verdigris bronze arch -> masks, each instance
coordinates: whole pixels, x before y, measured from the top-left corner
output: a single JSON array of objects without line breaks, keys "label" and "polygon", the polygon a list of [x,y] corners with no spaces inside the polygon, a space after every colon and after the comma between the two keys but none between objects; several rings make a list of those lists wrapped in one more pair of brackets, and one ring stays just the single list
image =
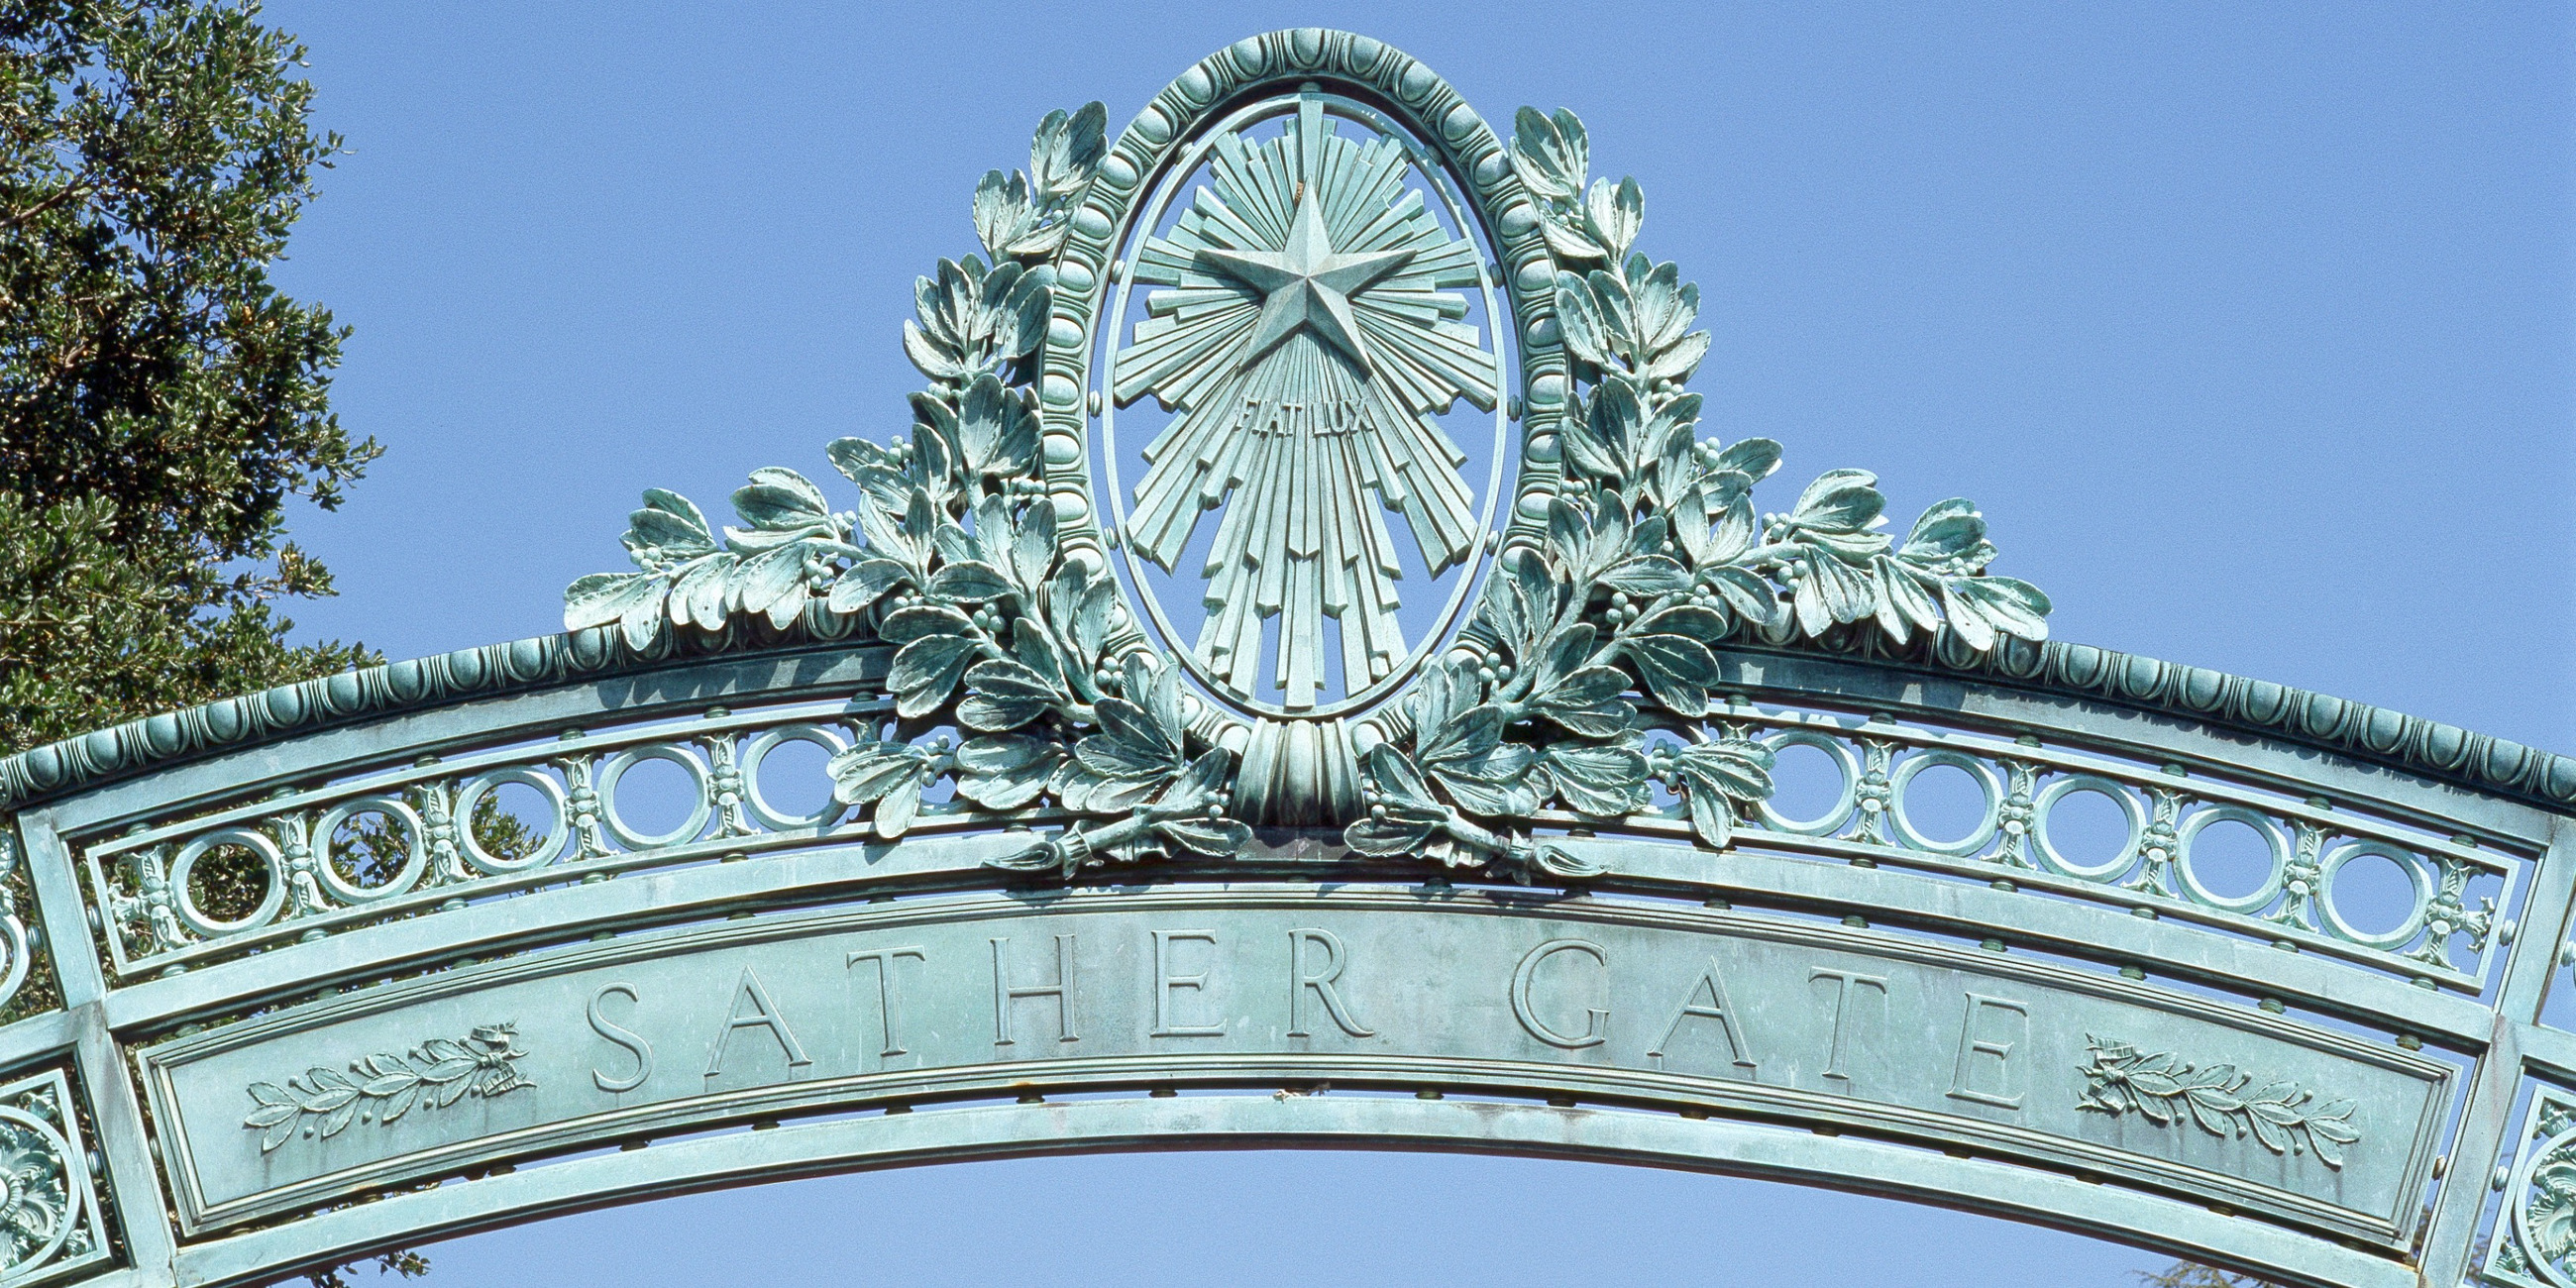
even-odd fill
[{"label": "verdigris bronze arch", "polygon": [[[1108,148],[1097,108],[1044,123],[1029,173],[988,176],[976,208],[987,251],[926,277],[906,347],[929,381],[908,444],[834,443],[857,512],[791,469],[755,472],[727,542],[685,498],[649,492],[625,541],[637,569],[575,583],[563,634],[333,676],[119,726],[0,761],[0,1151],[0,1284],[246,1285],[411,1241],[692,1189],[854,1169],[1098,1150],[1313,1147],[1461,1150],[1649,1165],[1814,1183],[2052,1224],[2303,1284],[2570,1287],[2576,1272],[2576,1038],[2539,1018],[2566,969],[2576,876],[2576,761],[2318,694],[2044,639],[2044,596],[1988,572],[1984,519],[1962,501],[1934,507],[1903,544],[1873,541],[1869,476],[1837,470],[1728,547],[1728,516],[1780,448],[1698,440],[1682,385],[1703,350],[1678,273],[1630,252],[1642,200],[1632,182],[1591,184],[1573,115],[1523,113],[1507,153],[1463,158],[1513,256],[1514,325],[1566,324],[1563,351],[1525,343],[1524,380],[1561,362],[1544,454],[1475,625],[1370,719],[1371,748],[1261,734],[1216,704],[1184,700],[1179,665],[1116,623],[1080,468],[1086,334],[1117,220],[1152,169]],[[1306,81],[1415,113],[1443,147],[1493,144],[1448,89],[1385,47],[1333,32],[1248,40],[1209,60],[1125,137],[1168,149],[1189,118]],[[1821,814],[1773,807],[1771,754],[1803,744],[1843,769]],[[2091,792],[2126,818],[2117,855],[2069,854],[2052,810]],[[2219,890],[2194,865],[2219,822],[2260,838],[2261,880]],[[1934,768],[1975,784],[1974,826],[1934,834],[1907,795]],[[792,741],[832,753],[829,804],[800,815],[769,752]],[[2354,922],[2340,875],[2367,854],[2406,876],[2380,922]],[[676,829],[638,827],[639,764],[677,764]],[[508,788],[535,802],[536,844],[477,832],[478,806]],[[337,829],[362,817],[391,829],[382,871],[349,871]],[[229,903],[199,878],[219,851],[254,860],[261,888]],[[1283,783],[1352,812],[1265,813],[1252,798]],[[1519,181],[1539,231],[1510,224]]]}]

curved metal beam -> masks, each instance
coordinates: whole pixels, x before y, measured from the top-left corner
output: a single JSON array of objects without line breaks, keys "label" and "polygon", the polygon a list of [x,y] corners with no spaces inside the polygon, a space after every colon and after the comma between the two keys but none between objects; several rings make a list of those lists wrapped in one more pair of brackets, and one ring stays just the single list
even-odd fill
[{"label": "curved metal beam", "polygon": [[178,1258],[181,1282],[215,1288],[248,1285],[410,1241],[441,1238],[614,1204],[760,1182],[902,1166],[1093,1153],[1207,1149],[1413,1150],[1502,1154],[1655,1167],[1824,1186],[2005,1217],[2247,1269],[2291,1284],[2407,1288],[2417,1277],[2403,1264],[2195,1205],[2064,1177],[1874,1141],[1658,1114],[1451,1099],[1426,1101],[1331,1095],[1114,1099],[924,1111],[752,1130],[570,1161],[394,1197],[188,1248]]}]

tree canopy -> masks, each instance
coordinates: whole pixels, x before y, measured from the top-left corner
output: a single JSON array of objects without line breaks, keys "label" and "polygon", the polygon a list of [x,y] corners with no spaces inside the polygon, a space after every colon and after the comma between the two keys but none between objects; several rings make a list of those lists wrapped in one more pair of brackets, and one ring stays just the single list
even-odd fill
[{"label": "tree canopy", "polygon": [[328,406],[345,332],[326,308],[281,294],[269,273],[341,137],[313,130],[300,43],[261,22],[257,4],[202,0],[0,0],[0,456],[0,752],[147,714],[343,669],[374,658],[355,644],[290,644],[278,601],[332,593],[329,573],[284,536],[295,498],[331,509],[381,450],[372,439],[352,440]]}]

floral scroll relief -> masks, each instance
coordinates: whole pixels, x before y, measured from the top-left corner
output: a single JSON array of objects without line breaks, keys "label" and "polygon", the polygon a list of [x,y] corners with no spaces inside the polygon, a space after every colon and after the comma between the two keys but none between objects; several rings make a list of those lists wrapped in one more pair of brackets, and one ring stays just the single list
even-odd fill
[{"label": "floral scroll relief", "polygon": [[2346,1148],[2361,1138],[2351,1121],[2357,1103],[2349,1098],[2316,1104],[2316,1093],[2284,1078],[2254,1086],[2254,1077],[2229,1064],[2195,1066],[2170,1053],[2149,1053],[2129,1044],[2088,1036],[2089,1062],[2082,1070],[2087,1082],[2078,1107],[2119,1117],[2134,1113],[2162,1127],[2188,1119],[2210,1135],[2240,1139],[2250,1136],[2273,1154],[2312,1152],[2327,1168],[2341,1169]]},{"label": "floral scroll relief", "polygon": [[0,1086],[0,1254],[0,1279],[12,1284],[40,1282],[110,1256],[96,1190],[78,1125],[70,1113],[69,1081],[62,1072],[52,1071]]},{"label": "floral scroll relief", "polygon": [[2501,1167],[2494,1178],[2495,1187],[2504,1191],[2504,1204],[2480,1278],[2485,1282],[2523,1288],[2576,1288],[2576,1097],[2556,1086],[2538,1087],[2525,1114],[2520,1157],[2509,1172]]},{"label": "floral scroll relief", "polygon": [[391,1125],[416,1107],[445,1108],[468,1096],[489,1099],[536,1085],[515,1066],[526,1053],[518,1047],[514,1024],[478,1025],[463,1039],[432,1038],[405,1055],[375,1054],[350,1062],[346,1074],[319,1066],[281,1083],[258,1082],[246,1089],[256,1108],[244,1119],[244,1128],[260,1132],[261,1152],[272,1152],[300,1131],[328,1140],[358,1120]]}]

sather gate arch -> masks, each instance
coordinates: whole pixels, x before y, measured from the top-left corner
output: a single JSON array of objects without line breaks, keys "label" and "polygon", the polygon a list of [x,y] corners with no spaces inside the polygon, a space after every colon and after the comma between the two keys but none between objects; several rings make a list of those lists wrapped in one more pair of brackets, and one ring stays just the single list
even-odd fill
[{"label": "sather gate arch", "polygon": [[[1028,171],[988,176],[974,202],[981,252],[925,277],[904,343],[927,379],[906,441],[829,445],[846,485],[759,470],[720,531],[684,498],[652,492],[625,537],[637,569],[574,584],[564,634],[342,675],[124,725],[0,761],[7,1022],[0,1025],[0,1283],[243,1284],[391,1244],[655,1194],[817,1172],[1048,1152],[1295,1145],[1472,1150],[1620,1161],[1828,1184],[2038,1221],[2315,1284],[2570,1284],[2576,1256],[2576,1038],[2538,1023],[2576,896],[2576,761],[2320,695],[2045,639],[2046,598],[2001,576],[1974,507],[1947,502],[1889,541],[1868,474],[1825,473],[1782,515],[1752,509],[1779,445],[1704,441],[1686,384],[1707,344],[1679,271],[1637,254],[1638,188],[1590,180],[1580,122],[1524,110],[1505,141],[1426,68],[1365,37],[1303,29],[1244,40],[1185,72],[1113,140],[1097,105],[1043,124]],[[1840,783],[1819,814],[1772,800],[1781,755],[1822,758]],[[828,751],[834,798],[805,810],[773,750]],[[2118,844],[2086,850],[2054,819],[2087,796],[2121,819]],[[2399,906],[2364,909],[2338,882],[2357,863],[2404,874]],[[1934,773],[1968,784],[1981,806],[1944,830],[1919,791]],[[2233,882],[2201,858],[2222,828],[2264,857]],[[506,797],[535,828],[513,836],[484,807]]]}]

